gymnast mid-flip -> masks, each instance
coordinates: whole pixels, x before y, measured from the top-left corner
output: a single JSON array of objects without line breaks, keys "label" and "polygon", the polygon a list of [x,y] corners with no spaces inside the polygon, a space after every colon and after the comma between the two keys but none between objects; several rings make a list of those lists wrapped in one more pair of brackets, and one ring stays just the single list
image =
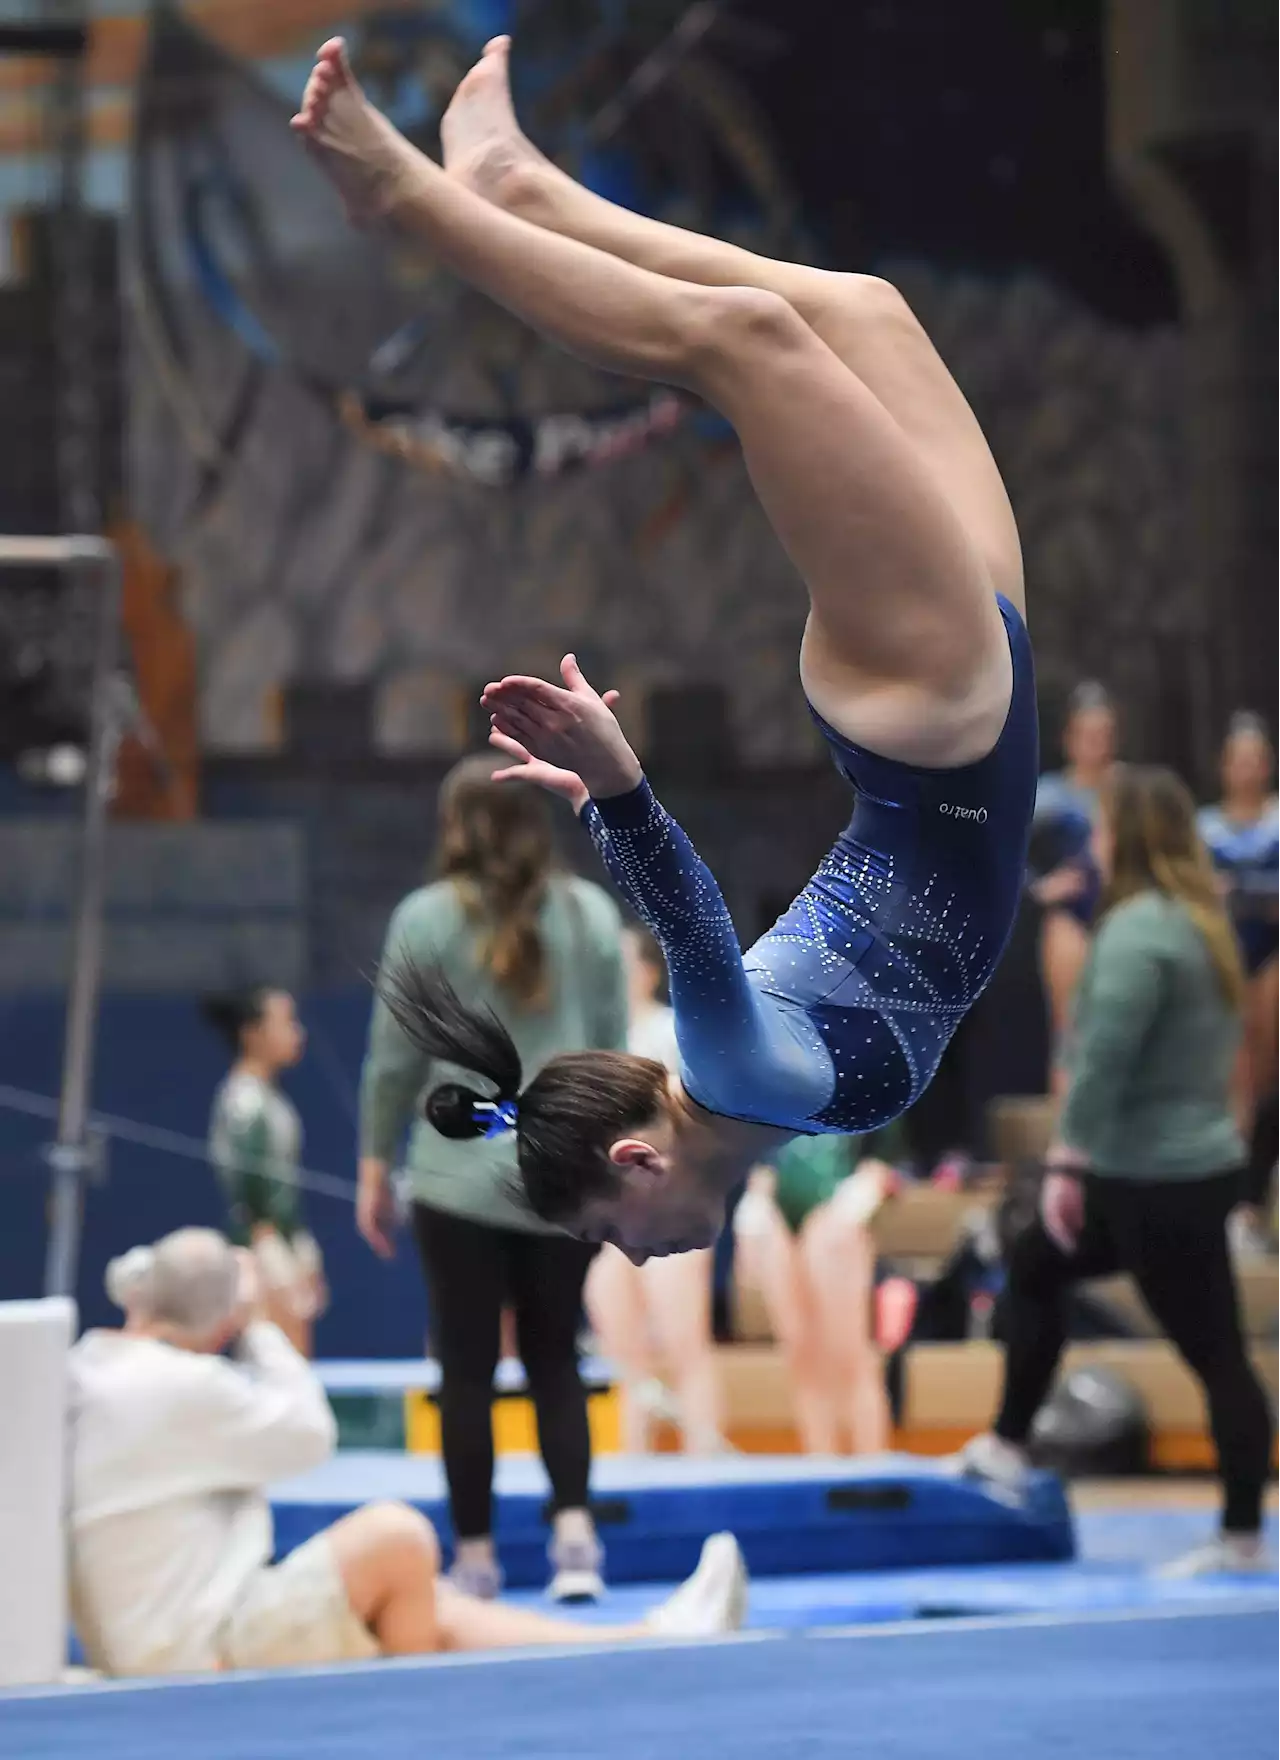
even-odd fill
[{"label": "gymnast mid-flip", "polygon": [[427,1100],[428,1121],[453,1138],[515,1131],[520,1174],[534,1210],[583,1238],[615,1242],[635,1260],[708,1245],[722,1225],[725,1200],[751,1166],[797,1133],[866,1133],[901,1113],[924,1090],[957,1023],[991,977],[1019,904],[1037,773],[1036,704],[1018,534],[1002,480],[972,411],[900,295],[882,280],[771,261],[617,208],[571,181],[522,136],[510,100],[507,38],[497,38],[461,85],[443,122],[444,168],[414,150],[364,98],[337,38],[320,49],[295,124],[330,175],[356,224],[388,224],[428,246],[436,259],[567,351],[601,368],[679,386],[703,399],[733,423],[764,510],[810,592],[799,672],[815,721],[856,796],[853,818],[789,911],[744,955],[716,882],[653,794],[612,710],[567,656],[560,684],[512,676],[486,687],[493,744],[513,760],[506,773],[564,796],[582,816],[619,889],[659,939],[668,963],[680,1056],[679,1078],[642,1057],[593,1051],[556,1057],[525,1083],[513,1043],[493,1019],[475,1014],[432,969],[402,970],[391,998],[402,1025],[433,1057],[475,1073],[476,1085],[446,1080]]}]

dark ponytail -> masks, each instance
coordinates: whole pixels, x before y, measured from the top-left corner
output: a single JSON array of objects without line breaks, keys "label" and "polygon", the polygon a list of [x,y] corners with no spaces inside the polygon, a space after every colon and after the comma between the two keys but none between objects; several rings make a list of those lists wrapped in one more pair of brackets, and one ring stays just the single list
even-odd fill
[{"label": "dark ponytail", "polygon": [[267,986],[257,986],[208,996],[201,1001],[201,1013],[208,1024],[222,1037],[233,1052],[240,1053],[243,1030],[261,1022],[269,991]]},{"label": "dark ponytail", "polygon": [[453,1081],[436,1088],[427,1099],[425,1117],[441,1136],[457,1140],[482,1137],[493,1131],[493,1102],[514,1104],[517,1160],[527,1202],[539,1218],[572,1230],[585,1202],[618,1194],[622,1175],[609,1156],[617,1139],[653,1124],[669,1108],[668,1072],[662,1063],[620,1052],[588,1051],[562,1054],[552,1059],[521,1093],[522,1065],[511,1035],[491,1011],[468,1008],[438,966],[421,966],[403,957],[394,962],[380,984],[380,997],[407,1038],[428,1056],[472,1071],[493,1089],[487,1094]]},{"label": "dark ponytail", "polygon": [[476,1103],[491,1099],[510,1102],[518,1099],[522,1080],[520,1055],[506,1028],[492,1011],[467,1008],[439,966],[421,966],[404,957],[394,963],[380,985],[381,998],[406,1037],[429,1057],[462,1066],[493,1085],[493,1096],[451,1082],[434,1089],[426,1104],[426,1118],[442,1137],[457,1140],[483,1136],[489,1122],[475,1111]]}]

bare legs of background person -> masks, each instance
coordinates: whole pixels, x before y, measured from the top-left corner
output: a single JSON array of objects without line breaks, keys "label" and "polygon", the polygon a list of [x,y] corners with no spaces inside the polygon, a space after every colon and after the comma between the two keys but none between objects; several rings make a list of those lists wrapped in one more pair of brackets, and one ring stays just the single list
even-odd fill
[{"label": "bare legs of background person", "polygon": [[1258,1107],[1275,1089],[1277,1080],[1278,1036],[1280,1029],[1280,963],[1273,957],[1249,982],[1245,1021],[1250,1110],[1249,1125],[1251,1130]]},{"label": "bare legs of background person", "polygon": [[882,1367],[872,1333],[875,1258],[874,1247],[865,1224],[850,1222],[833,1202],[820,1207],[806,1220],[799,1239],[825,1352],[828,1379],[838,1417],[847,1429],[851,1454],[881,1453],[889,1447],[891,1420]]},{"label": "bare legs of background person", "polygon": [[1057,1054],[1069,1030],[1075,994],[1088,957],[1090,942],[1089,932],[1076,918],[1061,910],[1048,910],[1043,917],[1040,936],[1040,963],[1050,1021],[1053,1061],[1051,1065],[1051,1086],[1056,1094],[1064,1078],[1057,1061]]},{"label": "bare legs of background person", "polygon": [[651,1389],[670,1386],[686,1453],[714,1454],[723,1448],[720,1385],[710,1331],[711,1254],[704,1252],[677,1255],[637,1268],[615,1249],[606,1246],[593,1263],[587,1285],[587,1307],[602,1353],[623,1372],[622,1446],[626,1453],[644,1453],[652,1449],[655,1413]]},{"label": "bare legs of background person", "polygon": [[[617,1626],[581,1625],[501,1603],[474,1599],[441,1579],[439,1545],[430,1523],[417,1511],[403,1504],[370,1504],[337,1522],[329,1531],[334,1553],[352,1610],[374,1635],[383,1653],[388,1656],[549,1646],[592,1645],[663,1635],[663,1609],[648,1622]],[[676,1635],[712,1635],[688,1630],[688,1618],[666,1627]]]},{"label": "bare legs of background person", "polygon": [[825,1373],[820,1326],[798,1239],[792,1235],[774,1201],[750,1190],[742,1205],[752,1204],[752,1225],[749,1232],[740,1227],[736,1237],[736,1276],[745,1284],[754,1285],[763,1296],[773,1334],[785,1357],[792,1410],[801,1449],[806,1453],[829,1455],[839,1452],[839,1424]]},{"label": "bare legs of background person", "polygon": [[638,1271],[616,1248],[603,1246],[588,1274],[585,1296],[587,1311],[601,1354],[618,1370],[621,1380],[621,1447],[625,1454],[649,1453],[652,1446],[652,1419],[644,1394],[645,1386],[658,1378],[657,1358],[649,1332],[647,1309]]},{"label": "bare legs of background person", "polygon": [[650,1260],[640,1271],[657,1341],[677,1402],[685,1452],[700,1455],[720,1452],[724,1448],[721,1388],[712,1335],[711,1314],[712,1252],[703,1251]]},{"label": "bare legs of background person", "polygon": [[759,1226],[737,1236],[738,1276],[761,1289],[774,1334],[785,1355],[795,1422],[802,1450],[818,1454],[839,1454],[844,1436],[853,1454],[881,1452],[889,1445],[890,1417],[879,1356],[871,1335],[874,1255],[866,1227],[851,1224],[827,1203],[807,1216],[798,1235],[792,1234],[772,1197],[749,1195]]},{"label": "bare legs of background person", "polygon": [[1234,1251],[1245,1258],[1270,1256],[1275,1236],[1272,1223],[1274,1151],[1274,1111],[1277,1080],[1277,1038],[1280,1015],[1280,965],[1273,957],[1250,980],[1246,1001],[1245,1030],[1238,1071],[1238,1109],[1241,1128],[1248,1152],[1240,1209],[1230,1220],[1229,1233]]}]

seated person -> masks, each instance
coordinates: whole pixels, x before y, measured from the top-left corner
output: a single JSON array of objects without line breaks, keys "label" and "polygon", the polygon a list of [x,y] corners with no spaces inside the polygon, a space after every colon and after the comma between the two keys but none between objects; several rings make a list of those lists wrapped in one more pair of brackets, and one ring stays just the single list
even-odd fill
[{"label": "seated person", "polygon": [[718,1634],[741,1624],[746,1601],[746,1571],[732,1536],[713,1536],[693,1577],[639,1626],[587,1627],[464,1595],[439,1577],[439,1546],[431,1526],[418,1510],[393,1502],[358,1508],[275,1564],[268,1484],[318,1465],[335,1448],[335,1425],[321,1382],[276,1326],[262,1319],[253,1260],[212,1231],[187,1228],[111,1263],[106,1288],[127,1316],[122,1331],[91,1330],[71,1350],[70,1559],[74,1618],[89,1662],[108,1673],[130,1675],[278,1666],[421,1653]]}]

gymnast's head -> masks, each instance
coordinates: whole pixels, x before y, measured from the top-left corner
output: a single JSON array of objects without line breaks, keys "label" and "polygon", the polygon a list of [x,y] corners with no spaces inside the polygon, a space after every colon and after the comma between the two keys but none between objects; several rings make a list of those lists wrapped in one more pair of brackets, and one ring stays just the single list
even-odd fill
[{"label": "gymnast's head", "polygon": [[403,961],[382,980],[382,999],[406,1036],[430,1057],[475,1073],[477,1082],[449,1081],[431,1090],[425,1105],[426,1120],[441,1136],[459,1141],[514,1133],[519,1175],[529,1206],[540,1218],[584,1240],[613,1243],[635,1261],[711,1245],[723,1224],[724,1186],[715,1176],[717,1156],[713,1130],[662,1063],[623,1052],[583,1051],[555,1056],[525,1087],[519,1054],[508,1031],[490,1011],[468,1008],[439,969]]},{"label": "gymnast's head", "polygon": [[1116,710],[1112,697],[1103,685],[1093,680],[1086,680],[1075,687],[1070,696],[1062,736],[1063,753],[1069,769],[1084,778],[1100,779],[1115,760],[1118,730]]},{"label": "gymnast's head", "polygon": [[1164,766],[1116,765],[1103,792],[1094,841],[1095,855],[1104,880],[1104,911],[1109,911],[1142,894],[1156,892],[1182,906],[1201,935],[1221,991],[1229,1003],[1239,1010],[1245,998],[1245,979],[1236,937],[1225,907],[1210,857],[1198,833],[1194,799],[1181,779]]},{"label": "gymnast's head", "polygon": [[267,986],[254,986],[205,998],[202,1005],[203,1016],[224,1041],[234,1058],[255,1064],[264,1074],[273,1075],[298,1063],[305,1048],[306,1034],[298,1019],[294,999],[289,992]]},{"label": "gymnast's head", "polygon": [[1221,782],[1224,802],[1258,808],[1270,790],[1274,769],[1274,752],[1266,723],[1261,716],[1249,711],[1238,711],[1231,718],[1221,756]]}]

